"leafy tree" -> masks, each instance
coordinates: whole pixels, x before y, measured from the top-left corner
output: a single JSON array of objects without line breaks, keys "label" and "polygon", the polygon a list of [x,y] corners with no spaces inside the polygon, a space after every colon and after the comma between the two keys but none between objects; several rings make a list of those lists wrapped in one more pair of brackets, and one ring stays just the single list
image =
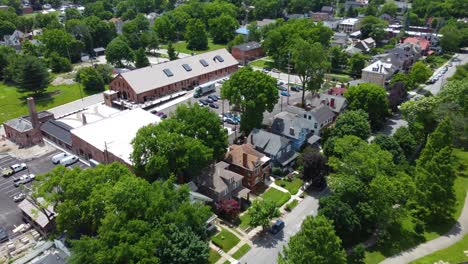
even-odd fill
[{"label": "leafy tree", "polygon": [[275,202],[267,200],[254,200],[250,209],[249,210],[250,220],[249,225],[252,227],[262,226],[264,230],[269,227],[272,219],[280,216],[280,212],[275,203]]},{"label": "leafy tree", "polygon": [[393,160],[395,164],[400,164],[406,161],[405,158],[403,151],[397,141],[392,137],[383,134],[379,134],[374,138],[375,139],[371,142],[378,145],[382,148],[381,149],[385,150],[389,152],[393,155]]},{"label": "leafy tree", "polygon": [[72,66],[69,60],[66,58],[60,56],[55,52],[54,52],[50,54],[48,58],[48,62],[49,66],[54,73],[68,72],[72,70]]},{"label": "leafy tree", "polygon": [[357,10],[352,6],[350,6],[346,11],[346,17],[357,17],[359,14],[358,10]]},{"label": "leafy tree", "polygon": [[89,16],[91,17],[86,17],[83,21],[87,27],[89,34],[91,38],[90,42],[90,48],[101,47],[105,47],[116,37],[115,26],[110,22],[106,22],[102,20],[95,16]]},{"label": "leafy tree", "polygon": [[261,31],[256,24],[256,22],[246,25],[249,32],[247,40],[249,41],[253,41],[260,42],[262,38],[262,34]]},{"label": "leafy tree", "polygon": [[0,36],[10,35],[15,31],[16,27],[12,22],[8,21],[0,21]]},{"label": "leafy tree", "polygon": [[338,137],[343,137],[347,135],[353,135],[365,140],[371,135],[371,130],[369,122],[369,115],[362,110],[351,110],[343,113],[338,117],[336,121],[335,126],[332,131],[332,135]]},{"label": "leafy tree", "polygon": [[45,30],[40,38],[41,42],[44,44],[45,50],[46,55],[56,52],[59,56],[69,58],[71,62],[77,62],[81,57],[81,52],[85,45],[81,42],[76,40],[73,36],[62,29],[51,29],[49,30]]},{"label": "leafy tree", "polygon": [[239,215],[240,211],[240,206],[238,202],[235,200],[232,199],[228,200],[223,200],[217,204],[217,210],[222,214],[220,215],[224,215],[231,219],[234,219]]},{"label": "leafy tree", "polygon": [[361,109],[369,114],[369,118],[372,129],[376,130],[381,128],[384,123],[385,119],[388,115],[388,101],[385,89],[377,85],[369,83],[364,83],[357,86],[350,87],[345,95],[348,101],[349,106],[351,110],[357,110]]},{"label": "leafy tree", "polygon": [[302,84],[303,89],[302,94],[302,105],[305,105],[305,91],[307,90],[315,94],[321,87],[325,73],[329,67],[329,64],[326,51],[325,51],[320,43],[310,44],[304,40],[298,39],[293,47],[292,56],[292,60],[295,72],[298,76]]},{"label": "leafy tree", "polygon": [[334,263],[346,263],[346,253],[342,247],[340,238],[336,235],[331,222],[325,217],[320,215],[316,217],[308,216],[304,221],[300,230],[296,235],[292,236],[287,246],[285,246],[283,253],[279,255],[278,263],[282,264],[305,263],[315,263],[319,264]]},{"label": "leafy tree", "polygon": [[213,157],[216,159],[222,159],[228,147],[228,138],[224,128],[219,121],[219,117],[213,112],[206,108],[202,108],[196,104],[192,105],[187,105],[183,104],[177,106],[176,110],[172,117],[174,119],[183,124],[180,130],[173,132],[178,132],[186,136],[200,140],[206,146],[213,149]]},{"label": "leafy tree", "polygon": [[172,44],[172,42],[170,42],[168,43],[167,52],[168,56],[171,61],[174,60],[176,60],[178,57],[178,52],[176,52]]},{"label": "leafy tree", "polygon": [[423,97],[419,100],[414,100],[408,101],[402,104],[400,108],[403,118],[409,123],[410,129],[420,126],[422,131],[419,133],[411,132],[418,138],[417,134],[422,134],[423,138],[424,137],[433,131],[437,125],[436,117],[434,114],[434,110],[438,104],[437,98],[433,97]]},{"label": "leafy tree", "polygon": [[400,109],[397,107],[407,99],[408,94],[406,91],[405,86],[402,82],[398,82],[390,85],[390,89],[388,97],[389,106],[392,111],[396,112]]},{"label": "leafy tree", "polygon": [[223,14],[220,16],[209,20],[209,29],[210,33],[213,38],[213,43],[223,44],[227,43],[233,39],[235,35],[235,30],[240,26],[236,19],[226,14]]},{"label": "leafy tree", "polygon": [[143,48],[139,48],[138,50],[134,52],[134,56],[135,66],[136,68],[140,68],[145,67],[150,65],[150,63],[147,57]]},{"label": "leafy tree", "polygon": [[403,84],[406,91],[408,91],[416,88],[417,86],[416,82],[413,75],[411,74],[407,74],[400,72],[399,72],[393,76],[390,82],[390,86],[394,86],[395,84],[399,83]]},{"label": "leafy tree", "polygon": [[348,57],[341,47],[337,46],[334,46],[329,49],[330,58],[332,72],[334,70],[339,70],[343,68],[348,62]]},{"label": "leafy tree", "polygon": [[200,20],[194,19],[196,20],[191,20],[187,25],[186,31],[187,47],[188,49],[193,50],[206,50],[208,47],[208,39],[204,23]]},{"label": "leafy tree", "polygon": [[40,59],[36,57],[30,56],[17,56],[13,62],[9,65],[7,70],[9,75],[12,81],[16,83],[20,88],[24,90],[33,92],[36,94],[41,93],[48,85],[50,81],[50,75],[44,62]]},{"label": "leafy tree", "polygon": [[41,53],[40,51],[41,47],[37,45],[32,44],[31,41],[27,40],[23,41],[21,49],[22,54],[27,55],[38,57],[39,57]]},{"label": "leafy tree", "polygon": [[252,70],[250,67],[244,67],[232,75],[228,81],[224,83],[221,92],[222,99],[228,99],[231,105],[240,106],[241,114],[241,130],[248,134],[253,128],[257,128],[261,126],[263,118],[263,112],[267,111],[271,112],[278,100],[278,93],[275,79],[261,72]]},{"label": "leafy tree", "polygon": [[396,16],[398,10],[398,6],[392,1],[387,1],[389,2],[384,3],[382,7],[381,8],[380,13],[383,14],[388,14],[394,17]]},{"label": "leafy tree", "polygon": [[461,45],[462,37],[463,36],[456,26],[452,25],[448,25],[441,28],[440,33],[441,34],[443,35],[440,40],[440,44],[443,50],[449,52],[457,52],[459,49]]},{"label": "leafy tree", "polygon": [[314,187],[321,189],[326,186],[326,182],[325,177],[327,173],[328,169],[327,164],[327,158],[321,154],[317,149],[306,148],[302,157],[304,169],[303,174],[303,181],[311,182]]},{"label": "leafy tree", "polygon": [[271,0],[254,0],[253,2],[252,0],[252,5],[256,7],[255,8],[252,12],[253,16],[258,20],[260,20],[264,18],[276,18],[281,15],[281,1],[277,0],[269,1]]},{"label": "leafy tree", "polygon": [[31,32],[33,28],[34,24],[34,19],[30,17],[21,16],[16,19],[16,28],[21,31],[24,32]]},{"label": "leafy tree", "polygon": [[106,61],[117,66],[118,67],[124,67],[123,61],[129,62],[133,61],[133,53],[127,43],[120,38],[115,38],[115,39],[111,41],[108,45],[106,49]]},{"label": "leafy tree", "polygon": [[78,75],[78,79],[81,84],[83,84],[84,88],[89,91],[103,91],[105,87],[105,83],[103,78],[102,76],[95,68],[91,67],[84,67],[79,70],[77,74]]},{"label": "leafy tree", "polygon": [[428,78],[432,75],[432,71],[422,62],[418,61],[412,67],[410,71],[410,75],[411,75],[415,82],[420,83],[425,83]]},{"label": "leafy tree", "polygon": [[146,35],[145,35],[147,38],[146,43],[147,43],[146,47],[155,55],[154,50],[158,49],[160,43],[157,34],[153,31],[148,31]]},{"label": "leafy tree", "polygon": [[0,79],[3,79],[5,71],[12,60],[12,57],[14,57],[16,53],[15,49],[5,46],[0,46]]},{"label": "leafy tree", "polygon": [[44,197],[54,208],[57,213],[56,220],[58,232],[62,233],[66,230],[68,239],[72,245],[73,253],[69,263],[96,263],[100,262],[131,263],[202,263],[207,262],[209,250],[205,225],[210,213],[209,208],[199,203],[191,203],[187,186],[177,188],[174,184],[174,178],[164,182],[149,183],[143,179],[136,177],[122,164],[115,163],[108,165],[101,165],[89,170],[76,169],[70,170],[60,166],[37,179],[42,183],[34,186],[34,197]]},{"label": "leafy tree", "polygon": [[109,84],[113,77],[112,75],[113,67],[108,64],[99,64],[93,67],[96,69],[103,79],[105,84]]},{"label": "leafy tree", "polygon": [[65,20],[76,19],[80,19],[82,18],[81,14],[78,9],[74,8],[68,8],[66,9],[65,10]]},{"label": "leafy tree", "polygon": [[244,37],[242,35],[238,35],[236,36],[235,36],[233,40],[232,40],[227,44],[227,48],[230,53],[231,51],[233,46],[239,45],[245,43]]},{"label": "leafy tree", "polygon": [[153,29],[157,34],[160,39],[166,41],[174,41],[176,38],[175,24],[170,20],[169,16],[165,15],[162,15],[155,20],[153,25]]},{"label": "leafy tree", "polygon": [[360,22],[360,23],[362,38],[366,38],[371,37],[377,42],[380,43],[385,37],[385,33],[384,29],[386,28],[387,24],[387,22],[383,20],[373,16],[365,16]]},{"label": "leafy tree", "polygon": [[[198,176],[213,158],[213,150],[203,144],[201,140],[183,135],[175,131],[181,131],[176,127],[184,125],[175,120],[169,119],[163,122],[159,125],[149,125],[140,129],[132,142],[133,150],[131,157],[136,172],[148,180],[153,181],[160,178],[166,179],[172,174],[185,177],[189,179],[192,177]],[[172,126],[171,130],[166,129]]]},{"label": "leafy tree", "polygon": [[347,256],[347,263],[350,264],[363,264],[365,263],[364,258],[365,260],[365,248],[363,244],[357,244],[359,245],[355,246],[351,252],[352,253]]},{"label": "leafy tree", "polygon": [[[333,222],[334,228],[337,234],[344,239],[344,241],[348,240],[360,233],[361,227],[360,218],[350,205],[346,201],[342,201],[339,195],[330,195],[320,199],[319,215],[322,215],[329,219]],[[347,187],[349,188],[350,193],[356,192],[360,192],[362,186],[360,182],[354,179],[350,179],[345,182]]]},{"label": "leafy tree", "polygon": [[365,56],[359,53],[354,53],[348,61],[350,69],[351,72],[355,75],[360,76],[363,68],[364,68],[366,64],[366,60]]},{"label": "leafy tree", "polygon": [[404,127],[399,127],[401,128],[398,128],[393,136],[394,139],[399,145],[403,151],[407,159],[410,159],[414,153],[416,149],[417,144],[416,140],[408,128]]}]

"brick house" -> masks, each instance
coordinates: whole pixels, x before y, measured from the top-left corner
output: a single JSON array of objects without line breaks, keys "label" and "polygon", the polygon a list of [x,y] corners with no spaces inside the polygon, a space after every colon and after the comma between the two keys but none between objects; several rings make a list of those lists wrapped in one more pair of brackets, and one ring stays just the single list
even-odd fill
[{"label": "brick house", "polygon": [[265,54],[262,48],[260,43],[256,42],[249,42],[243,44],[237,45],[232,47],[232,51],[231,52],[233,57],[243,64],[244,64],[249,61],[251,61],[264,56]]},{"label": "brick house", "polygon": [[427,56],[429,51],[430,51],[430,41],[424,38],[420,37],[409,37],[405,39],[404,38],[403,43],[411,43],[420,47],[422,56]]},{"label": "brick house", "polygon": [[113,79],[109,85],[110,90],[117,92],[117,97],[121,99],[128,100],[137,103],[142,103],[149,101],[183,90],[188,90],[193,88],[198,85],[228,76],[238,70],[238,61],[225,49],[221,49],[180,59],[146,67],[119,74]]},{"label": "brick house", "polygon": [[229,169],[243,176],[242,183],[244,187],[251,189],[255,189],[258,184],[269,178],[270,174],[270,159],[263,154],[257,151],[253,145],[247,143],[242,145],[232,145],[226,155],[225,161],[230,164]]}]

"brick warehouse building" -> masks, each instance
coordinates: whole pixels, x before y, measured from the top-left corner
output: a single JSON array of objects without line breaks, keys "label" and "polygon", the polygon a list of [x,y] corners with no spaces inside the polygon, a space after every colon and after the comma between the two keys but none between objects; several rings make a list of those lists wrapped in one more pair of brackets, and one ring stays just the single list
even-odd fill
[{"label": "brick warehouse building", "polygon": [[250,42],[238,45],[232,47],[232,56],[242,63],[242,64],[246,64],[246,62],[251,61],[264,56],[265,54],[262,48],[260,43],[256,42]]},{"label": "brick warehouse building", "polygon": [[110,90],[116,91],[118,98],[127,100],[138,103],[142,103],[183,90],[191,89],[198,85],[228,76],[238,69],[238,62],[225,48],[176,60],[158,64],[124,73],[119,74],[110,82]]}]

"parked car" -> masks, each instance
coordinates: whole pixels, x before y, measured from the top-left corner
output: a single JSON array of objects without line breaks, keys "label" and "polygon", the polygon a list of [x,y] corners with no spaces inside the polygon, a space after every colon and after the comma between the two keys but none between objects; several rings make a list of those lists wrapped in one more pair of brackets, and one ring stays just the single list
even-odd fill
[{"label": "parked car", "polygon": [[284,96],[285,96],[289,97],[290,95],[291,94],[287,91],[281,91],[281,95]]},{"label": "parked car", "polygon": [[272,233],[274,235],[280,232],[285,226],[285,225],[284,221],[278,219],[272,226],[270,229],[270,233]]},{"label": "parked car", "polygon": [[19,193],[13,197],[13,201],[15,202],[19,202],[25,199],[26,195],[25,193]]},{"label": "parked car", "polygon": [[263,70],[263,72],[267,73],[270,72],[270,68],[266,67],[264,67]]},{"label": "parked car", "polygon": [[26,164],[24,163],[20,163],[22,164],[15,164],[10,166],[14,173],[21,171],[27,168]]},{"label": "parked car", "polygon": [[72,155],[66,158],[61,160],[60,163],[60,164],[65,166],[69,166],[79,161],[78,157],[77,157],[73,155]]},{"label": "parked car", "polygon": [[204,100],[209,104],[213,103],[214,102],[211,98],[208,98]]},{"label": "parked car", "polygon": [[63,159],[69,156],[70,156],[70,154],[63,152],[58,154],[57,154],[52,157],[51,159],[52,163],[57,164]]},{"label": "parked car", "polygon": [[199,102],[200,103],[205,106],[209,104],[208,103],[205,99],[200,99]]},{"label": "parked car", "polygon": [[217,104],[213,102],[214,103],[210,103],[209,106],[215,109],[218,109],[219,108],[218,104]]},{"label": "parked car", "polygon": [[281,86],[285,84],[283,81],[279,80],[277,82],[278,87],[279,86]]},{"label": "parked car", "polygon": [[3,177],[7,177],[11,176],[14,172],[11,168],[12,167],[6,167],[1,169],[1,173]]},{"label": "parked car", "polygon": [[35,175],[33,174],[29,174],[31,175],[24,175],[26,176],[22,179],[14,183],[14,186],[17,187],[18,187],[23,184],[23,185],[28,183],[34,180],[35,179]]},{"label": "parked car", "polygon": [[240,122],[238,122],[234,119],[230,117],[226,117],[226,123],[234,125],[236,125]]},{"label": "parked car", "polygon": [[278,69],[274,68],[270,70],[273,72],[278,73],[280,72]]},{"label": "parked car", "polygon": [[0,243],[3,242],[8,241],[9,238],[6,230],[2,227],[0,227]]},{"label": "parked car", "polygon": [[167,115],[163,112],[157,112],[156,115],[162,119],[168,118],[167,117]]},{"label": "parked car", "polygon": [[25,175],[13,177],[13,182],[15,182],[23,180],[29,177],[35,178],[35,175],[33,174],[25,174]]},{"label": "parked car", "polygon": [[294,85],[289,88],[293,91],[294,91],[298,92],[302,90],[302,87],[298,85]]},{"label": "parked car", "polygon": [[288,90],[287,87],[286,87],[282,85],[278,85],[277,88],[282,91],[287,91]]},{"label": "parked car", "polygon": [[218,101],[218,97],[215,95],[209,95],[208,98],[212,100],[214,102]]}]

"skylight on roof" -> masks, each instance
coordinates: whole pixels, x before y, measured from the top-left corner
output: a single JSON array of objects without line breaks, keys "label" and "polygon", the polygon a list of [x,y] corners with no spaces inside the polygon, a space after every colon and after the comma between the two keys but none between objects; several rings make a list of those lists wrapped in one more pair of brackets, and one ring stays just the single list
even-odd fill
[{"label": "skylight on roof", "polygon": [[207,60],[202,59],[198,61],[205,67],[209,66],[209,64],[205,61]]},{"label": "skylight on roof", "polygon": [[224,60],[220,55],[216,55],[215,57],[215,61],[216,60],[219,62],[224,62]]},{"label": "skylight on roof", "polygon": [[166,68],[166,69],[163,70],[163,72],[167,75],[165,76],[172,77],[174,75],[171,70]]},{"label": "skylight on roof", "polygon": [[183,64],[182,66],[187,72],[192,70],[192,68],[187,64]]}]

